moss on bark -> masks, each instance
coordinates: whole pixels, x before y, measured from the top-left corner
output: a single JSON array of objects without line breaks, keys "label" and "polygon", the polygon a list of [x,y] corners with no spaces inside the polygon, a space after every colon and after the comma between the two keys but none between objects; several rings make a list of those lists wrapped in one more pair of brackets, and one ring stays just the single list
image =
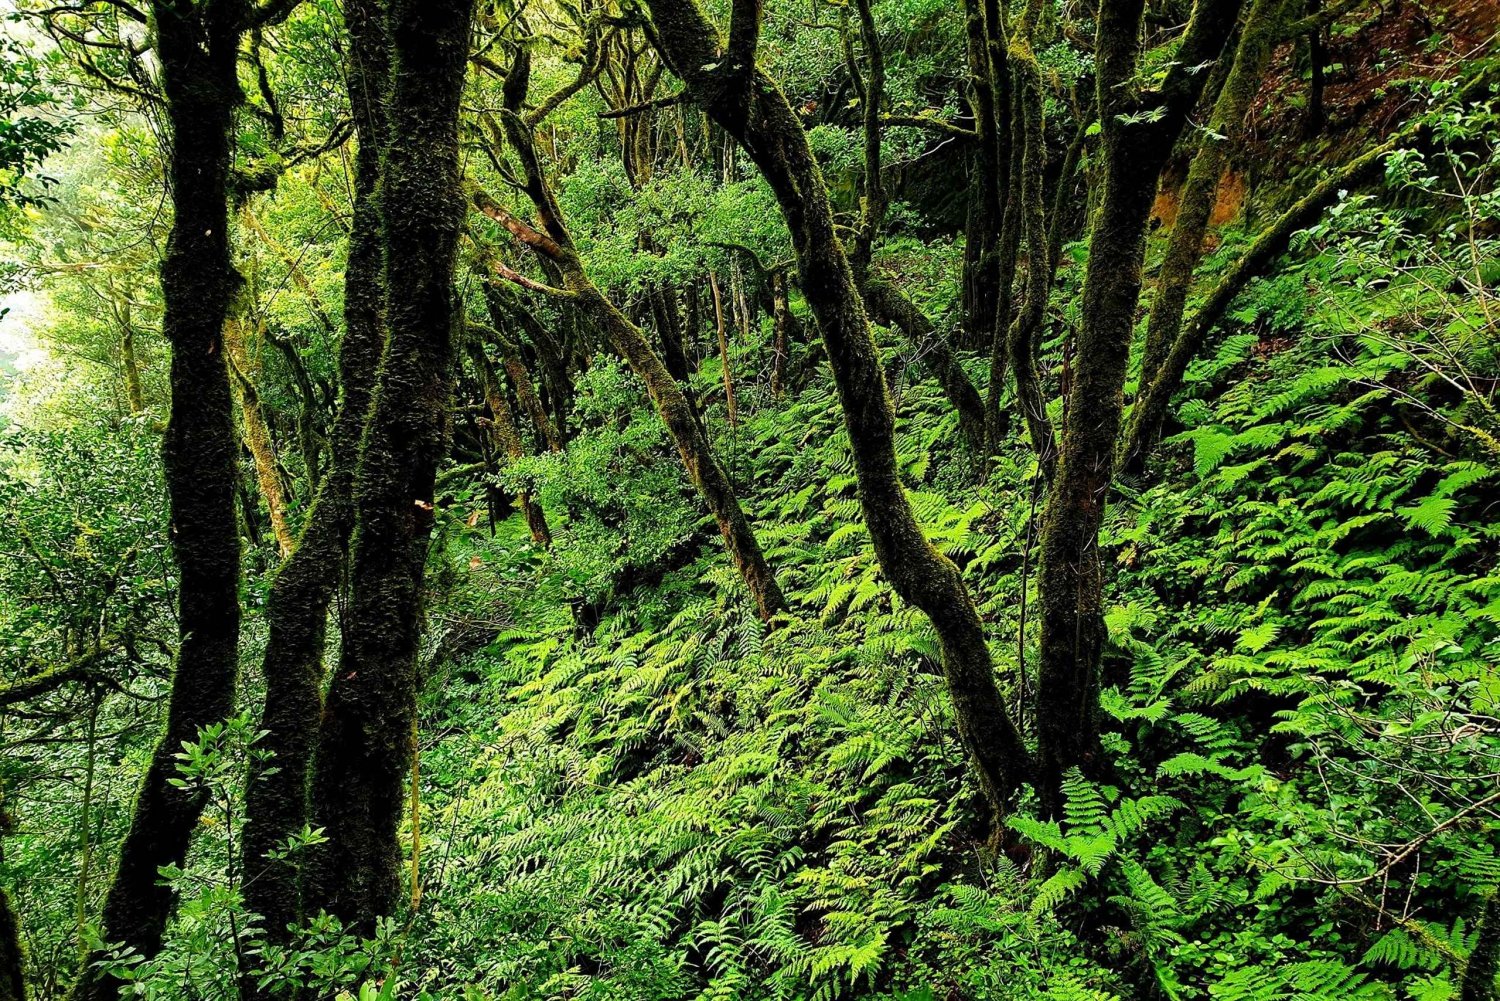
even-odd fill
[{"label": "moss on bark", "polygon": [[389,22],[392,55],[380,199],[386,272],[385,320],[388,333],[354,480],[355,525],[352,541],[352,585],[341,657],[328,693],[319,734],[313,784],[314,816],[329,838],[316,857],[308,905],[325,907],[361,933],[372,932],[377,918],[395,912],[401,888],[399,832],[415,750],[416,663],[422,619],[422,584],[437,465],[444,450],[451,377],[454,312],[453,278],[463,211],[459,180],[458,120],[474,0],[391,0]]},{"label": "moss on bark", "polygon": [[268,636],[263,662],[266,692],[261,718],[262,748],[270,752],[269,767],[253,770],[247,789],[247,815],[242,841],[246,905],[264,918],[264,929],[271,941],[289,942],[288,927],[303,919],[301,858],[270,859],[267,855],[310,823],[309,787],[312,759],[323,705],[325,632],[330,603],[346,572],[347,546],[354,520],[352,489],[359,442],[366,418],[384,334],[383,264],[377,196],[384,129],[383,93],[389,67],[383,5],[377,0],[344,0],[344,17],[351,44],[345,73],[357,134],[353,214],[345,273],[344,332],[339,351],[339,375],[342,395],[332,431],[332,462],[322,480],[297,545],[272,582],[267,612]]},{"label": "moss on bark", "polygon": [[[104,940],[126,944],[149,956],[157,951],[174,902],[173,890],[159,882],[159,868],[183,862],[203,805],[199,792],[172,786],[181,742],[195,740],[201,727],[225,718],[233,706],[240,614],[238,599],[240,546],[234,499],[238,477],[230,384],[222,340],[223,327],[240,280],[232,266],[228,233],[228,188],[233,112],[242,97],[236,75],[238,44],[250,10],[241,2],[167,3],[150,4],[172,141],[167,174],[175,216],[162,266],[163,332],[172,350],[169,380],[172,408],[162,448],[170,512],[170,540],[177,569],[179,643],[165,729],[140,788],[103,911]],[[118,997],[120,984],[88,963],[75,986],[75,998],[105,1001]]]},{"label": "moss on bark", "polygon": [[1069,389],[1057,471],[1043,515],[1039,572],[1041,627],[1037,722],[1038,744],[1038,789],[1049,812],[1058,810],[1062,775],[1073,766],[1097,766],[1099,666],[1103,645],[1103,569],[1098,540],[1123,412],[1123,388],[1140,292],[1148,217],[1160,174],[1204,83],[1200,65],[1218,58],[1236,19],[1241,0],[1199,0],[1163,89],[1144,103],[1131,92],[1140,54],[1141,0],[1104,0],[1100,8],[1096,42],[1097,94],[1102,134],[1103,194],[1091,228],[1073,380]]},{"label": "moss on bark", "polygon": [[898,595],[930,616],[941,643],[945,673],[963,740],[986,798],[996,812],[1003,810],[1028,773],[1028,760],[1020,736],[1006,712],[995,682],[993,664],[974,603],[957,568],[927,542],[904,491],[895,457],[895,416],[883,369],[850,261],[836,233],[826,186],[801,123],[772,79],[757,69],[747,79],[720,71],[723,40],[696,2],[652,0],[648,4],[655,28],[654,39],[663,57],[684,82],[688,95],[747,150],[777,198],[791,234],[804,293],[817,320],[835,378],[854,456],[863,513],[880,563]]}]

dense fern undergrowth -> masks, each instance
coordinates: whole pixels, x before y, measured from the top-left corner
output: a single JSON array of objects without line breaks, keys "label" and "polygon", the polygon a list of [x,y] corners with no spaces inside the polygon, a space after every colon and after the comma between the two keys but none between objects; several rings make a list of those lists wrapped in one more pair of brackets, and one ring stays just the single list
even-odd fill
[{"label": "dense fern undergrowth", "polygon": [[[1354,199],[1284,276],[1254,288],[1213,356],[1195,365],[1159,483],[1117,500],[1105,540],[1115,579],[1105,697],[1115,774],[1108,782],[1071,778],[1061,821],[1011,816],[1002,852],[989,851],[941,682],[931,628],[882,583],[860,523],[847,445],[820,381],[784,406],[761,404],[736,432],[720,427],[794,611],[767,634],[715,546],[652,587],[610,597],[597,628],[580,631],[563,601],[598,564],[644,559],[712,533],[662,537],[662,506],[617,507],[621,481],[670,467],[660,427],[641,409],[586,434],[589,477],[559,460],[524,470],[545,503],[593,504],[620,519],[602,551],[586,519],[565,529],[553,558],[529,549],[521,524],[451,528],[442,556],[452,591],[434,642],[502,620],[492,642],[434,667],[423,712],[422,897],[403,964],[433,996],[623,998],[1444,998],[1473,943],[1480,888],[1500,878],[1492,813],[1500,741],[1495,732],[1500,573],[1495,561],[1494,452],[1476,427],[1477,460],[1432,446],[1395,402],[1425,380],[1419,357],[1388,339],[1360,334],[1448,304],[1396,283],[1354,327],[1345,314],[1363,272],[1352,248],[1393,222]],[[968,486],[951,410],[928,382],[901,384],[901,461],[922,520],[975,586],[1012,694],[1027,684],[1021,628],[1036,469],[1019,447],[982,486]],[[629,379],[606,367],[583,388],[603,412],[621,416]]]},{"label": "dense fern undergrowth", "polygon": [[[1474,942],[1480,889],[1500,879],[1495,827],[1500,580],[1492,509],[1499,456],[1481,421],[1452,406],[1398,406],[1438,396],[1422,340],[1373,334],[1411,324],[1477,322],[1421,272],[1367,295],[1364,253],[1428,237],[1357,196],[1310,234],[1280,277],[1253,285],[1215,351],[1194,365],[1154,482],[1115,497],[1103,542],[1113,578],[1104,692],[1111,777],[1067,780],[1065,815],[1043,822],[1028,801],[992,842],[958,744],[930,626],[883,583],[860,520],[849,450],[823,379],[774,407],[766,385],[745,385],[737,429],[709,415],[793,607],[769,632],[756,618],[630,375],[601,363],[579,385],[579,435],[567,453],[525,460],[506,473],[563,518],[551,553],[533,545],[518,514],[492,526],[475,515],[479,485],[459,490],[439,531],[420,727],[420,792],[406,831],[418,893],[410,918],[364,943],[316,923],[302,950],[268,951],[272,966],[353,990],[377,969],[392,992],[430,998],[817,999],[1448,998]],[[950,406],[914,368],[893,368],[901,410],[900,459],[917,512],[978,593],[1010,698],[1026,691],[1038,469],[1019,442],[975,485]],[[186,901],[165,951],[147,963],[121,958],[149,996],[174,997],[179,983],[232,983],[229,923],[241,910],[230,864],[238,779],[253,732],[245,715],[190,749],[184,773],[223,793],[182,879]],[[45,888],[61,830],[15,839],[5,862],[22,885]],[[629,590],[611,585],[682,551],[693,561]],[[80,456],[36,439],[32,461],[78,474]],[[127,548],[132,526],[97,520],[87,534]],[[55,899],[24,893],[23,914],[66,908],[66,880]],[[66,951],[66,935],[37,928],[33,954]],[[98,444],[90,465],[134,446],[128,435]],[[754,338],[737,346],[747,367],[768,345]],[[115,784],[131,761],[98,764]],[[116,512],[150,501],[119,495]],[[70,497],[63,476],[48,503]]]}]

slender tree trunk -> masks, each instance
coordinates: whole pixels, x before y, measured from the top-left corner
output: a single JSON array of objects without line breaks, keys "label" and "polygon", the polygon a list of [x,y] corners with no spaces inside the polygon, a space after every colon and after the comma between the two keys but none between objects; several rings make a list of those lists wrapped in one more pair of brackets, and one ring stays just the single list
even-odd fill
[{"label": "slender tree trunk", "polygon": [[662,347],[662,358],[671,375],[680,383],[687,384],[692,374],[684,345],[681,319],[678,313],[676,291],[669,285],[662,285],[652,295],[655,322]]},{"label": "slender tree trunk", "polygon": [[1103,196],[1091,230],[1076,359],[1069,388],[1057,471],[1043,515],[1039,576],[1041,626],[1037,726],[1039,758],[1038,789],[1049,812],[1060,809],[1060,783],[1067,768],[1096,763],[1098,748],[1098,671],[1104,639],[1102,561],[1097,545],[1123,409],[1123,389],[1141,283],[1147,222],[1160,174],[1202,86],[1203,73],[1191,69],[1217,58],[1236,19],[1241,0],[1198,0],[1178,54],[1179,62],[1168,75],[1152,113],[1141,115],[1128,88],[1138,65],[1143,0],[1101,0],[1096,45],[1097,83],[1104,161]]},{"label": "slender tree trunk", "polygon": [[660,53],[686,85],[689,96],[744,146],[775,193],[791,233],[804,292],[816,316],[834,374],[853,451],[864,515],[880,563],[898,595],[930,616],[943,649],[944,668],[961,735],[986,798],[996,812],[1003,810],[1028,773],[1027,755],[995,684],[993,663],[976,608],[957,568],[927,542],[903,489],[894,451],[895,417],[884,374],[850,262],[836,233],[827,189],[800,122],[774,81],[752,64],[724,69],[723,40],[695,1],[648,0]]},{"label": "slender tree trunk", "polygon": [[1001,296],[999,246],[1004,194],[1009,185],[1006,173],[1009,161],[999,137],[1005,81],[996,77],[989,46],[990,31],[985,0],[965,0],[964,7],[967,43],[969,101],[976,134],[965,242],[964,275],[964,343],[971,348],[987,347],[997,327],[997,307]]},{"label": "slender tree trunk", "polygon": [[275,447],[252,375],[249,356],[244,343],[243,321],[234,316],[226,321],[224,336],[226,355],[234,375],[244,431],[244,442],[251,455],[261,495],[267,508],[273,538],[282,557],[287,557],[295,547],[295,540],[287,512],[287,499],[283,490]]},{"label": "slender tree trunk", "polygon": [[[717,459],[689,399],[651,347],[647,335],[630,321],[591,281],[584,272],[559,217],[551,210],[543,214],[552,220],[548,235],[533,232],[526,240],[536,240],[558,261],[577,306],[608,336],[613,347],[645,385],[654,406],[672,438],[686,471],[715,519],[733,562],[755,601],[761,618],[767,621],[787,606],[725,470]],[[475,195],[476,208],[515,231],[529,229],[481,191]],[[549,195],[541,194],[544,205]]]},{"label": "slender tree trunk", "polygon": [[129,302],[122,306],[122,333],[120,345],[122,366],[128,407],[133,415],[140,414],[145,408],[139,363],[135,340],[136,332],[132,323]]},{"label": "slender tree trunk", "polygon": [[[530,61],[523,49],[512,66],[507,82],[506,132],[524,167],[527,193],[537,212],[543,230],[533,229],[479,190],[472,196],[477,209],[504,226],[513,237],[532,249],[560,275],[566,288],[550,290],[568,298],[608,337],[614,349],[644,383],[653,404],[671,436],[687,473],[714,517],[732,559],[757,606],[760,617],[767,622],[786,608],[786,601],[765,558],[731,482],[714,453],[691,402],[651,346],[646,334],[634,324],[595,286],[585,271],[535,152],[533,130],[519,115],[530,79]],[[525,285],[529,280],[510,269],[504,269],[508,279]]]},{"label": "slender tree trunk", "polygon": [[[1159,272],[1156,295],[1150,314],[1142,358],[1139,396],[1145,396],[1157,376],[1166,357],[1181,330],[1185,304],[1198,265],[1203,255],[1203,246],[1220,181],[1229,160],[1232,147],[1238,143],[1243,130],[1243,122],[1264,75],[1286,0],[1254,0],[1247,14],[1234,58],[1216,99],[1214,109],[1184,185],[1168,245]],[[1144,430],[1146,437],[1155,438],[1161,415],[1154,415],[1158,426]],[[1140,472],[1136,462],[1126,472]]]},{"label": "slender tree trunk", "polygon": [[325,706],[314,775],[314,810],[329,839],[320,851],[315,901],[362,933],[372,932],[377,918],[394,912],[401,895],[399,829],[415,752],[416,664],[422,616],[421,591],[437,466],[443,451],[451,379],[456,249],[463,219],[459,177],[458,119],[474,0],[391,0],[389,22],[393,54],[387,107],[389,132],[381,190],[386,271],[386,323],[389,332],[356,472],[352,591],[342,655]]},{"label": "slender tree trunk", "polygon": [[[174,3],[157,0],[150,5],[172,138],[167,175],[175,216],[161,270],[164,334],[171,347],[171,412],[162,449],[169,502],[171,544],[178,572],[179,643],[165,729],[140,789],[103,912],[103,939],[127,944],[147,956],[156,954],[174,901],[172,889],[160,884],[160,867],[182,864],[204,803],[200,793],[175,786],[177,752],[205,726],[226,718],[232,708],[238,667],[240,541],[234,503],[237,477],[231,391],[222,342],[223,327],[240,281],[230,260],[227,199],[233,112],[241,97],[236,74],[238,45],[247,11],[240,2]],[[87,964],[75,988],[75,997],[103,1001],[118,996],[120,982],[101,974]]]},{"label": "slender tree trunk", "polygon": [[[1319,134],[1326,126],[1326,111],[1324,102],[1325,76],[1328,61],[1326,48],[1323,38],[1323,28],[1321,24],[1314,27],[1306,36],[1310,78],[1308,99],[1304,123],[1304,134],[1309,137]],[[1322,9],[1322,0],[1309,0],[1308,13],[1316,16]]]},{"label": "slender tree trunk", "polygon": [[[532,415],[533,423],[552,451],[559,451],[566,436],[565,419],[573,397],[567,345],[540,323],[524,304],[518,304],[508,298],[508,287],[495,280],[489,270],[484,269],[482,261],[477,265],[484,281],[483,295],[492,325],[497,333],[517,326],[526,333],[540,364],[543,383],[548,393],[552,416],[541,413],[542,423],[538,424],[536,414]],[[520,357],[517,349],[507,338],[508,344],[496,344],[505,351],[505,358]]]},{"label": "slender tree trunk", "polygon": [[242,859],[247,907],[262,916],[267,936],[274,942],[290,942],[288,928],[304,919],[302,875],[305,859],[297,857],[269,858],[269,854],[309,824],[309,781],[323,703],[325,634],[330,602],[346,570],[347,546],[354,521],[352,491],[357,455],[384,338],[383,255],[377,194],[384,129],[384,94],[388,60],[383,3],[379,0],[345,0],[343,10],[351,45],[345,75],[357,132],[353,211],[345,274],[345,329],[338,355],[342,397],[332,431],[332,461],[321,481],[296,548],[278,572],[272,585],[266,615],[269,633],[263,664],[266,692],[260,727],[267,732],[260,745],[271,754],[268,768],[255,768],[248,785]]},{"label": "slender tree trunk", "polygon": [[982,456],[985,448],[985,404],[942,333],[936,330],[924,314],[886,280],[872,276],[865,279],[860,291],[874,318],[901,331],[910,345],[920,353],[922,364],[934,377],[957,412],[960,432],[976,460]]},{"label": "slender tree trunk", "polygon": [[[514,460],[523,458],[526,453],[517,430],[511,407],[499,387],[493,368],[480,345],[471,342],[469,351],[474,367],[481,381],[485,399],[490,411],[490,428],[493,444],[499,454]],[[550,529],[543,510],[527,492],[523,490],[517,493],[516,506],[522,513],[534,542],[544,548],[550,548],[552,541]]]},{"label": "slender tree trunk", "polygon": [[737,404],[727,341],[726,324],[720,288],[715,274],[711,272],[709,277],[715,313],[716,328],[729,427],[734,430],[738,422]]},{"label": "slender tree trunk", "polygon": [[1011,61],[1015,68],[1019,128],[1017,133],[1022,145],[1018,198],[1014,212],[1027,244],[1027,271],[1024,307],[1008,332],[1008,351],[1015,382],[1017,401],[1043,474],[1050,480],[1054,471],[1057,451],[1054,430],[1048,417],[1046,400],[1037,367],[1037,340],[1044,322],[1052,280],[1052,271],[1043,201],[1043,176],[1046,162],[1044,109],[1041,74],[1032,47],[1035,25],[1033,17],[1027,17],[1012,48]]},{"label": "slender tree trunk", "polygon": [[[518,345],[500,332],[498,328],[487,331],[489,338],[501,352],[502,363],[518,401],[530,420],[540,447],[552,452],[562,451],[562,445],[559,435],[546,413]],[[502,316],[492,313],[492,319],[503,320]]]},{"label": "slender tree trunk", "polygon": [[771,391],[773,398],[779,400],[784,396],[788,342],[789,309],[785,274],[778,270],[772,274],[773,320],[773,357],[771,379]]}]

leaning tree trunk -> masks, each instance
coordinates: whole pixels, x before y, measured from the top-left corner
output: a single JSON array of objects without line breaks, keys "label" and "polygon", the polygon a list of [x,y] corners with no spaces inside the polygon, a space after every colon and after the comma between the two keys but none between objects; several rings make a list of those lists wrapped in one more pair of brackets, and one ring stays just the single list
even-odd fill
[{"label": "leaning tree trunk", "polygon": [[329,840],[320,850],[315,900],[359,932],[372,933],[377,918],[395,911],[401,886],[399,833],[407,780],[415,755],[416,665],[422,616],[421,593],[427,539],[432,527],[436,470],[444,445],[451,376],[454,314],[453,274],[464,212],[459,185],[458,119],[474,0],[392,0],[389,22],[393,57],[387,106],[389,132],[380,197],[384,223],[387,341],[356,472],[352,591],[341,659],[328,694],[319,740],[314,781],[314,811]]},{"label": "leaning tree trunk", "polygon": [[1039,581],[1041,628],[1037,716],[1038,790],[1049,813],[1058,811],[1062,776],[1069,768],[1097,761],[1099,668],[1104,639],[1102,562],[1097,545],[1123,409],[1123,390],[1141,284],[1147,222],[1158,178],[1202,86],[1201,63],[1217,58],[1236,18],[1241,0],[1198,0],[1174,67],[1151,106],[1142,107],[1127,89],[1138,67],[1143,0],[1102,0],[1097,31],[1097,91],[1102,131],[1103,195],[1091,229],[1073,381],[1069,391],[1056,474],[1043,515]]},{"label": "leaning tree trunk", "polygon": [[[1286,0],[1255,0],[1248,11],[1234,58],[1216,99],[1214,109],[1184,184],[1170,238],[1160,267],[1155,299],[1151,309],[1142,357],[1138,399],[1146,397],[1181,330],[1187,297],[1204,250],[1204,244],[1219,185],[1231,151],[1243,132],[1244,119],[1263,79]],[[1158,438],[1162,414],[1151,413],[1152,426],[1141,430],[1143,440]],[[1139,472],[1144,455],[1136,451],[1129,456],[1129,473]],[[1145,412],[1140,407],[1131,420],[1133,424]]]},{"label": "leaning tree trunk", "polygon": [[[236,74],[238,44],[247,12],[243,5],[225,0],[208,5],[158,0],[150,6],[172,138],[167,177],[175,216],[161,270],[164,335],[173,350],[170,371],[171,412],[163,448],[173,554],[178,571],[178,649],[165,729],[141,787],[103,910],[103,938],[155,955],[173,905],[173,890],[160,882],[159,868],[183,862],[204,802],[198,790],[175,787],[177,752],[205,726],[224,719],[232,709],[237,667],[240,549],[235,507],[237,467],[230,384],[222,343],[223,326],[240,280],[231,263],[227,204],[233,112],[241,97]],[[75,986],[75,997],[100,1001],[118,996],[120,982],[99,972],[90,961]]]},{"label": "leaning tree trunk", "polygon": [[388,60],[383,5],[379,0],[345,0],[343,10],[351,44],[346,79],[358,137],[353,212],[345,274],[345,331],[339,348],[340,405],[332,431],[332,463],[320,484],[300,539],[272,583],[266,616],[269,632],[263,663],[266,692],[260,727],[265,733],[260,746],[271,754],[266,766],[255,765],[248,785],[243,846],[246,905],[263,918],[266,935],[274,942],[290,941],[289,928],[303,918],[300,858],[269,855],[309,823],[309,777],[323,703],[325,631],[330,603],[345,570],[347,546],[354,520],[352,489],[357,455],[383,339],[383,266],[377,193],[384,119],[383,102]]},{"label": "leaning tree trunk", "polygon": [[[768,622],[787,605],[727,473],[716,457],[693,404],[652,347],[645,333],[608,299],[587,275],[534,148],[534,124],[520,116],[530,79],[530,61],[523,49],[511,67],[506,86],[507,108],[503,115],[507,138],[522,163],[526,192],[538,214],[542,231],[529,226],[482,191],[473,192],[474,207],[503,226],[561,278],[564,289],[541,287],[572,302],[608,339],[614,349],[643,383],[676,448],[686,471],[715,519],[731,558],[757,605],[761,619]],[[507,279],[527,287],[538,285],[496,260],[491,265]]]},{"label": "leaning tree trunk", "polygon": [[[895,457],[895,415],[882,366],[850,263],[836,230],[826,186],[800,122],[774,80],[754,66],[753,32],[748,25],[735,25],[752,42],[749,51],[736,56],[732,39],[726,59],[723,39],[696,2],[648,0],[661,55],[684,82],[688,94],[718,125],[744,145],[774,192],[790,230],[804,293],[817,319],[835,377],[856,466],[863,512],[879,562],[898,595],[930,616],[942,647],[944,668],[959,727],[986,799],[997,813],[1004,809],[1029,772],[1026,751],[995,684],[993,664],[976,607],[958,569],[928,542],[906,496]],[[752,5],[736,5],[743,17]]]}]

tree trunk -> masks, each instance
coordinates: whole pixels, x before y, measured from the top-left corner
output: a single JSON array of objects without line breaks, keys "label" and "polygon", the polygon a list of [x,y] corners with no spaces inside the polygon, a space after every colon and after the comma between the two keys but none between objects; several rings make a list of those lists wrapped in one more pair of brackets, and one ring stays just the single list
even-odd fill
[{"label": "tree trunk", "polygon": [[[178,572],[179,643],[165,729],[139,793],[103,910],[104,941],[125,943],[147,956],[156,954],[175,898],[171,889],[160,884],[160,867],[182,864],[204,803],[199,792],[173,786],[181,743],[196,740],[200,728],[224,719],[232,709],[237,667],[240,547],[234,501],[237,477],[231,391],[221,338],[239,280],[230,258],[227,200],[233,112],[241,97],[236,77],[237,51],[246,11],[239,3],[182,4],[153,2],[156,44],[172,137],[168,176],[175,217],[161,268],[164,335],[171,347],[171,412],[163,447],[173,553]],[[75,997],[102,1001],[117,997],[120,983],[87,963],[75,988]]]},{"label": "tree trunk", "polygon": [[773,322],[773,355],[771,379],[771,392],[774,399],[780,400],[785,394],[786,363],[788,348],[789,309],[785,273],[779,270],[772,274]]},{"label": "tree trunk", "polygon": [[971,348],[988,347],[998,325],[997,307],[1001,297],[999,244],[1004,194],[1010,184],[1006,176],[1009,160],[1003,149],[999,133],[1002,124],[1005,81],[996,77],[989,44],[991,30],[984,0],[965,0],[964,9],[967,43],[969,102],[977,138],[971,164],[970,198],[966,228],[964,268],[964,343]]},{"label": "tree trunk", "polygon": [[895,417],[883,370],[851,266],[836,232],[827,189],[801,123],[772,79],[750,63],[740,70],[722,69],[723,40],[696,2],[648,0],[660,53],[684,82],[689,96],[745,147],[776,195],[792,237],[804,292],[816,316],[834,374],[854,455],[863,511],[879,561],[898,595],[929,615],[942,645],[945,671],[960,730],[987,800],[997,813],[1003,809],[1029,772],[1025,750],[995,685],[993,664],[975,606],[957,568],[928,543],[904,493],[894,451]]},{"label": "tree trunk", "polygon": [[1098,761],[1098,671],[1104,638],[1102,561],[1097,546],[1123,408],[1123,389],[1141,283],[1147,223],[1160,174],[1201,88],[1204,75],[1191,69],[1217,58],[1236,19],[1240,0],[1198,0],[1177,57],[1153,108],[1139,108],[1127,87],[1137,71],[1143,0],[1102,0],[1097,30],[1097,90],[1102,130],[1103,196],[1091,230],[1076,359],[1069,388],[1057,472],[1043,513],[1039,581],[1041,624],[1038,702],[1038,790],[1049,813],[1060,809],[1060,785],[1065,770]]},{"label": "tree trunk", "polygon": [[[530,227],[481,191],[474,192],[473,201],[478,210],[501,224],[517,240],[534,250],[538,259],[549,262],[562,278],[565,288],[549,290],[570,299],[608,338],[614,349],[645,384],[653,404],[671,436],[687,473],[714,517],[734,564],[749,590],[763,621],[769,621],[787,605],[741,506],[732,483],[718,461],[690,401],[651,346],[645,332],[635,325],[595,286],[584,270],[535,152],[533,129],[515,111],[522,106],[529,81],[529,61],[523,49],[512,66],[507,82],[507,100],[513,106],[504,113],[507,136],[524,166],[526,191],[539,216],[542,231]],[[506,278],[521,284],[536,284],[498,263]]]},{"label": "tree trunk", "polygon": [[738,421],[737,404],[727,341],[726,324],[720,288],[715,274],[711,272],[709,278],[714,306],[717,337],[725,395],[728,425],[732,429],[736,428]]},{"label": "tree trunk", "polygon": [[355,167],[353,212],[345,274],[344,334],[338,353],[342,397],[332,431],[332,461],[318,488],[297,546],[278,572],[271,587],[266,615],[269,632],[263,665],[267,693],[259,727],[267,733],[260,745],[271,754],[268,768],[254,768],[248,785],[243,847],[246,905],[263,917],[267,937],[280,944],[290,941],[288,927],[304,919],[302,875],[305,858],[269,859],[268,854],[309,824],[309,779],[323,701],[325,633],[330,602],[346,571],[347,547],[354,520],[352,489],[359,445],[384,338],[383,263],[377,194],[384,129],[383,101],[388,61],[383,4],[378,0],[344,0],[344,16],[351,43],[346,78],[358,139]]},{"label": "tree trunk", "polygon": [[122,333],[120,345],[122,366],[128,406],[132,415],[140,414],[145,408],[139,363],[135,340],[136,332],[130,318],[130,307],[127,301],[122,308]]},{"label": "tree trunk", "polygon": [[670,374],[680,383],[687,385],[691,376],[691,370],[684,344],[681,320],[677,308],[677,293],[671,285],[661,285],[652,294],[653,314],[662,348],[662,358]]},{"label": "tree trunk", "polygon": [[1043,176],[1046,162],[1044,108],[1041,73],[1031,46],[1035,24],[1029,16],[1018,33],[1010,58],[1015,67],[1019,133],[1022,150],[1014,214],[1025,237],[1027,250],[1027,272],[1024,306],[1007,333],[1007,348],[1016,388],[1017,401],[1044,477],[1051,479],[1055,468],[1056,454],[1055,433],[1047,413],[1047,404],[1037,367],[1037,341],[1045,318],[1052,281],[1052,270],[1043,200]]},{"label": "tree trunk", "polygon": [[[1187,296],[1203,252],[1203,247],[1220,180],[1229,161],[1229,153],[1242,134],[1244,118],[1259,88],[1268,63],[1285,0],[1254,0],[1247,14],[1236,53],[1215,102],[1214,109],[1184,185],[1168,245],[1160,268],[1155,300],[1151,308],[1141,366],[1139,398],[1148,392],[1180,331]],[[1156,415],[1158,426],[1146,430],[1146,436],[1155,438],[1161,415]]]},{"label": "tree trunk", "polygon": [[[26,1001],[25,956],[19,920],[8,893],[4,887],[0,885],[0,1001]],[[11,826],[9,816],[5,808],[3,798],[0,798],[0,838],[9,833]],[[3,843],[0,843],[0,866],[4,862]]]},{"label": "tree trunk", "polygon": [[387,102],[388,136],[380,196],[385,250],[387,340],[356,472],[352,590],[342,654],[325,706],[314,775],[314,810],[329,839],[319,852],[314,901],[363,934],[372,933],[377,918],[395,911],[401,884],[399,832],[415,750],[416,664],[422,616],[421,591],[437,466],[443,451],[450,390],[456,249],[463,218],[459,181],[458,119],[474,0],[391,0],[389,22],[392,46],[391,83]]},{"label": "tree trunk", "polygon": [[1477,929],[1475,946],[1467,961],[1460,984],[1458,994],[1459,1001],[1497,1001],[1496,978],[1500,971],[1500,886],[1491,891]]},{"label": "tree trunk", "polygon": [[[490,411],[490,430],[493,443],[498,453],[512,460],[523,458],[526,452],[516,428],[515,419],[508,401],[500,390],[493,368],[480,345],[472,342],[468,349],[476,372],[480,379],[486,403]],[[545,549],[552,546],[551,532],[543,510],[527,492],[523,490],[517,493],[516,506],[522,513],[534,542]]]},{"label": "tree trunk", "polygon": [[286,558],[294,549],[296,545],[287,512],[287,499],[283,490],[275,447],[252,375],[249,356],[244,343],[244,323],[238,318],[232,317],[226,321],[224,336],[226,355],[234,376],[244,431],[244,443],[251,455],[261,496],[266,505],[273,536],[281,557]]},{"label": "tree trunk", "polygon": [[936,330],[926,316],[884,278],[866,277],[860,290],[875,320],[900,330],[921,358],[923,366],[932,374],[957,412],[960,433],[975,459],[982,459],[985,446],[985,404],[942,333]]}]

